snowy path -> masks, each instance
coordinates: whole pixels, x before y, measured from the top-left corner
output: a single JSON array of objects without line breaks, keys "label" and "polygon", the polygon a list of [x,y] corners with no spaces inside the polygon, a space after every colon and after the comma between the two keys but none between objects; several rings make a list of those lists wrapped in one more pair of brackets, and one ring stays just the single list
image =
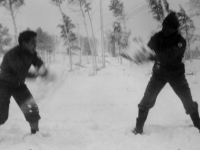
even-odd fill
[{"label": "snowy path", "polygon": [[[141,67],[125,65],[120,65],[114,61],[112,61],[105,69],[100,70],[96,76],[88,76],[88,72],[87,68],[76,69],[72,72],[68,72],[65,65],[59,63],[51,66],[53,70],[57,73],[62,82],[58,82],[52,91],[51,85],[44,85],[31,82],[27,82],[39,106],[42,118],[40,122],[40,134],[32,136],[28,135],[29,131],[29,127],[22,114],[14,101],[12,99],[10,110],[10,116],[6,124],[0,127],[0,149],[5,150],[78,150],[156,150],[200,150],[200,135],[196,129],[191,127],[192,123],[189,117],[185,113],[180,101],[168,85],[163,90],[158,97],[155,107],[151,110],[144,129],[145,134],[136,136],[129,132],[133,129],[137,115],[137,105],[142,97],[147,83],[149,79],[150,75],[145,75],[148,71],[148,66]],[[187,76],[194,99],[200,103],[199,99],[200,95],[199,74],[192,76]],[[46,90],[51,90],[45,95],[39,94],[39,89]]]}]

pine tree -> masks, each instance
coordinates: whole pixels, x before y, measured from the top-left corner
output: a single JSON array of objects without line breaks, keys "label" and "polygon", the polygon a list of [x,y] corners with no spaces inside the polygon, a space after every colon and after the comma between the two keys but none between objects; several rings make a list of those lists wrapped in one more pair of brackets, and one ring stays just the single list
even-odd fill
[{"label": "pine tree", "polygon": [[190,45],[192,41],[194,34],[195,28],[193,20],[188,16],[182,6],[180,4],[180,9],[178,13],[177,14],[177,15],[179,19],[180,24],[180,28],[179,29],[182,34],[185,38],[187,42],[188,51],[190,52],[190,62],[192,58],[192,53],[190,49]]},{"label": "pine tree", "polygon": [[61,7],[62,3],[66,0],[51,0],[53,4],[59,8],[60,13],[62,17],[62,21],[63,23],[58,25],[59,28],[60,26],[61,32],[61,38],[65,39],[64,40],[64,45],[67,45],[68,46],[67,51],[68,55],[69,53],[70,59],[70,69],[72,72],[72,61],[71,48],[72,44],[71,46],[72,41],[76,40],[76,36],[72,31],[73,28],[75,28],[75,26],[72,22],[70,18],[64,13]]},{"label": "pine tree", "polygon": [[168,4],[167,0],[163,0],[164,7],[167,13],[170,13],[171,11],[169,8],[169,2]]},{"label": "pine tree", "polygon": [[[85,11],[88,15],[90,22],[92,33],[93,43],[95,43],[95,39],[93,26],[91,17],[90,12],[92,9],[90,6],[91,3],[86,3],[85,6]],[[96,55],[97,55],[96,44],[94,45],[93,56],[93,64],[95,67],[94,71],[96,75],[97,70],[97,66]]]},{"label": "pine tree", "polygon": [[118,0],[111,0],[111,5],[110,3],[109,8],[112,12],[113,10],[113,14],[115,17],[119,17],[123,15],[124,11],[124,7],[123,2],[121,2]]},{"label": "pine tree", "polygon": [[[84,25],[88,40],[90,48],[91,49],[93,49],[92,55],[93,53],[94,55],[94,49],[92,47],[92,45],[90,39],[87,25],[86,20],[86,16],[85,12],[83,8],[87,3],[87,0],[68,0],[68,4],[73,5],[78,7],[80,11],[84,21]],[[93,57],[93,74],[96,74],[97,70],[97,66],[94,64],[98,64],[96,63],[96,59],[93,55],[92,59]]]},{"label": "pine tree", "polygon": [[10,14],[11,15],[14,27],[15,37],[15,45],[17,42],[17,38],[18,34],[16,20],[16,16],[18,12],[18,11],[21,7],[22,6],[24,5],[24,0],[0,0],[0,5],[4,7]]},{"label": "pine tree", "polygon": [[[38,48],[41,55],[44,61],[49,62],[51,62],[51,57],[50,53],[51,55],[55,50],[56,43],[55,38],[51,35],[44,31],[43,31],[40,27],[36,29],[37,35],[37,48]],[[46,56],[47,53],[47,58]]]},{"label": "pine tree", "polygon": [[147,0],[148,3],[150,8],[150,12],[153,14],[153,18],[159,22],[160,23],[162,23],[166,15],[170,12],[172,11],[169,9],[169,2],[168,4],[167,0]]},{"label": "pine tree", "polygon": [[63,13],[63,24],[58,25],[59,28],[60,26],[61,32],[61,38],[63,38],[65,42],[64,44],[68,46],[67,51],[68,55],[69,53],[70,59],[70,69],[72,72],[72,54],[71,50],[72,42],[76,40],[76,36],[72,31],[73,28],[75,28],[75,26],[72,22],[72,21],[68,16]]},{"label": "pine tree", "polygon": [[9,33],[9,29],[5,27],[2,26],[2,24],[0,24],[0,53],[5,53],[4,47],[9,45],[10,44],[12,39]]},{"label": "pine tree", "polygon": [[[127,31],[126,22],[126,16],[125,14],[123,2],[121,2],[118,0],[111,0],[111,4],[109,5],[109,9],[114,13],[112,14],[116,17],[116,21],[113,24],[113,29],[115,42],[117,45],[119,50],[119,54],[122,48],[124,49],[128,48],[129,44],[129,38],[131,33],[129,30],[129,32]],[[119,55],[120,63],[122,63],[122,59]],[[123,29],[121,24],[125,25]],[[115,48],[115,47],[116,46],[112,47]]]}]

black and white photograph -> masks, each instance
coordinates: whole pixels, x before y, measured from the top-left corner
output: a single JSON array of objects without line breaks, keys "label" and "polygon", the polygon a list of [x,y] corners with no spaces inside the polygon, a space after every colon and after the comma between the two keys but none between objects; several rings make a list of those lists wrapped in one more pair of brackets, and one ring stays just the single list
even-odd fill
[{"label": "black and white photograph", "polygon": [[200,0],[0,0],[0,150],[200,150],[200,119],[199,115],[200,103]]}]

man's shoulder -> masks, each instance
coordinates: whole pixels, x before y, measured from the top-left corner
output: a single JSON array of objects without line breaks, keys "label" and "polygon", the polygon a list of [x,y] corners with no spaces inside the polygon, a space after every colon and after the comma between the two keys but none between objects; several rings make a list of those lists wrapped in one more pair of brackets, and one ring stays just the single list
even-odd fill
[{"label": "man's shoulder", "polygon": [[8,54],[19,53],[20,51],[20,47],[18,46],[16,46],[12,48],[5,53]]},{"label": "man's shoulder", "polygon": [[10,49],[10,50],[6,52],[5,57],[8,57],[18,55],[20,52],[20,47],[18,46],[16,46]]},{"label": "man's shoulder", "polygon": [[152,37],[157,38],[161,38],[159,37],[163,36],[162,31],[158,31],[160,32],[156,32]]},{"label": "man's shoulder", "polygon": [[160,32],[156,32],[156,33],[152,35],[150,39],[153,41],[157,41],[157,39],[161,39],[162,37],[162,33]]},{"label": "man's shoulder", "polygon": [[156,39],[158,39],[162,38],[162,34],[161,31],[159,32],[157,32],[152,35],[150,39],[154,41],[156,41]]}]

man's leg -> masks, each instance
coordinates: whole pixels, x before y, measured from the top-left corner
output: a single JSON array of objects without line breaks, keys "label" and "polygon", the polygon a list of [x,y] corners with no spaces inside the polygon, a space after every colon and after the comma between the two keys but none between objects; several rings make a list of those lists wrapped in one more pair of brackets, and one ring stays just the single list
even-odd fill
[{"label": "man's leg", "polygon": [[186,80],[185,76],[182,76],[173,80],[169,81],[169,83],[177,95],[178,95],[182,102],[186,112],[186,114],[190,114],[190,116],[192,120],[195,127],[197,127],[200,131],[200,121],[198,109],[198,105],[197,102],[193,101],[191,93],[187,80]]},{"label": "man's leg", "polygon": [[39,111],[38,107],[33,98],[30,92],[26,86],[27,85],[24,85],[16,89],[13,89],[13,90],[12,94],[18,105],[24,114],[24,115],[26,119],[29,123],[31,128],[31,133],[33,134],[39,131],[38,122],[40,118]]},{"label": "man's leg", "polygon": [[4,86],[0,83],[0,125],[4,124],[8,118],[9,110],[9,106],[10,102],[11,94],[8,87]]},{"label": "man's leg", "polygon": [[141,101],[138,106],[139,107],[138,118],[136,120],[136,126],[134,130],[133,131],[134,134],[142,134],[143,132],[143,128],[145,121],[146,121],[149,110],[151,108],[154,106],[156,99],[158,95],[164,86],[165,86],[166,82],[164,79],[160,78],[158,78],[153,75],[150,80],[148,84],[143,97]]},{"label": "man's leg", "polygon": [[198,109],[196,110],[198,111],[191,113],[193,114],[190,114],[191,119],[195,127],[199,129],[200,132],[200,119]]}]

